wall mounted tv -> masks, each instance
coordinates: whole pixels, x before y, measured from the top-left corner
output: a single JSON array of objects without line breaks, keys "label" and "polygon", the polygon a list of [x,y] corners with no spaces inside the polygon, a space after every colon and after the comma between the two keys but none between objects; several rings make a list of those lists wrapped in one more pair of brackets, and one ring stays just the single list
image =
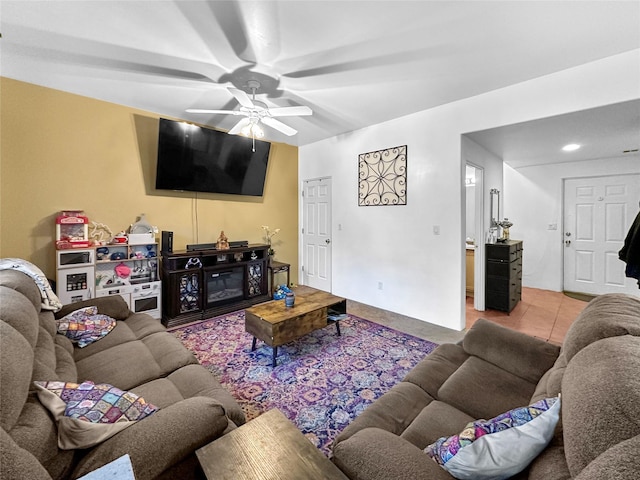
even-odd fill
[{"label": "wall mounted tv", "polygon": [[160,118],[159,126],[158,151],[157,163],[156,189],[230,194],[256,196],[263,196],[270,146],[269,142],[255,140],[255,153],[252,149],[252,139],[190,124]]}]

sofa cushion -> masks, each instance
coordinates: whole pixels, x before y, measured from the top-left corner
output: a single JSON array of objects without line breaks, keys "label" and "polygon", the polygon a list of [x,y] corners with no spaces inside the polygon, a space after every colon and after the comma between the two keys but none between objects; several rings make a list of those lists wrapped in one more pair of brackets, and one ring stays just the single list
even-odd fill
[{"label": "sofa cushion", "polygon": [[106,337],[102,338],[100,342],[96,342],[82,349],[76,348],[74,352],[74,357],[77,362],[95,354],[124,343],[142,339],[151,334],[167,331],[160,322],[149,316],[144,314],[133,314],[124,321],[118,320],[113,330]]},{"label": "sofa cushion", "polygon": [[418,386],[409,382],[400,382],[394,386],[366,408],[365,414],[357,416],[336,438],[335,445],[360,430],[370,427],[375,427],[383,429],[396,435],[400,435],[413,421],[422,410],[434,399]]},{"label": "sofa cushion", "polygon": [[[34,362],[32,376],[33,381],[49,379],[50,380],[57,379],[56,369],[57,363],[55,343],[53,338],[45,328],[39,326],[39,333],[36,345],[34,351]],[[35,391],[35,387],[31,383],[29,391]]]},{"label": "sofa cushion", "polygon": [[533,460],[528,469],[528,480],[570,480],[571,476],[566,461],[562,433],[558,431],[557,427],[552,440],[545,450]]},{"label": "sofa cushion", "polygon": [[47,331],[51,337],[55,336],[57,332],[56,328],[55,319],[53,312],[47,310],[43,310],[38,313],[39,326]]},{"label": "sofa cushion", "polygon": [[531,405],[511,410],[489,420],[478,420],[471,422],[458,434],[448,437],[443,437],[425,448],[425,453],[456,478],[461,479],[488,480],[500,480],[508,478],[525,469],[531,462],[547,445],[552,439],[555,427],[560,415],[560,398],[556,397],[537,402]]},{"label": "sofa cushion", "polygon": [[531,383],[519,376],[514,375],[495,365],[477,357],[472,356],[444,382],[438,393],[438,399],[445,402],[475,418],[491,418],[518,406],[527,405],[535,389],[535,384]]},{"label": "sofa cushion", "polygon": [[141,397],[132,392],[123,391],[107,384],[95,384],[91,381],[80,384],[54,381],[52,382],[35,382],[40,401],[52,414],[58,424],[58,444],[61,449],[77,449],[91,447],[107,439],[136,422],[154,413],[158,408],[148,403]]},{"label": "sofa cushion", "polygon": [[[214,376],[205,368],[198,364],[192,364],[179,368],[166,377],[180,392],[186,398],[201,396],[213,398],[223,406],[227,417],[233,421],[235,425],[240,426],[246,422],[245,414],[237,402],[228,390],[224,388]],[[150,400],[155,397],[149,397]]]},{"label": "sofa cushion", "polygon": [[546,372],[540,379],[532,396],[530,403],[550,397],[558,396],[561,391],[561,383],[567,363],[565,354],[561,354],[556,361],[553,367]]},{"label": "sofa cushion", "polygon": [[58,448],[57,427],[49,411],[38,400],[37,396],[34,392],[28,398],[15,426],[8,432],[19,446],[26,449],[34,455],[37,459],[50,473],[55,478],[64,478],[64,473],[68,474],[75,454],[71,451],[62,451]]},{"label": "sofa cushion", "polygon": [[608,338],[595,342],[580,350],[568,364],[562,383],[563,399],[563,422],[566,456],[569,469],[573,477],[577,476],[587,465],[616,444],[640,435],[640,337],[626,335]]},{"label": "sofa cushion", "polygon": [[57,332],[65,336],[82,348],[101,339],[109,333],[115,326],[116,320],[106,315],[98,314],[98,309],[94,306],[82,308],[68,314],[63,317],[56,320]]},{"label": "sofa cushion", "polygon": [[186,397],[180,391],[172,381],[167,378],[159,378],[135,387],[136,393],[154,405],[161,409],[184,400]]},{"label": "sofa cushion", "polygon": [[0,427],[8,431],[15,425],[29,393],[29,387],[33,365],[33,352],[26,339],[10,325],[0,320],[0,412]]},{"label": "sofa cushion", "polygon": [[437,393],[439,389],[444,382],[469,356],[460,345],[452,344],[442,344],[417,364],[405,377],[403,381],[414,383],[434,398],[437,398]]},{"label": "sofa cushion", "polygon": [[409,441],[421,449],[434,442],[441,437],[451,435],[460,431],[470,422],[474,421],[474,418],[443,402],[439,401],[433,401],[425,407],[415,419],[401,435],[405,439]]},{"label": "sofa cushion", "polygon": [[0,428],[0,477],[4,480],[22,480],[26,479],[33,480],[51,480],[51,477],[46,470],[29,451],[17,445],[9,435],[4,430]]},{"label": "sofa cushion", "polygon": [[[559,355],[560,347],[502,326],[484,319],[478,319],[466,334],[463,340],[464,350],[470,355],[476,356],[532,383],[537,383],[543,374],[551,368]],[[500,344],[500,348],[495,347]]]},{"label": "sofa cushion", "polygon": [[188,350],[184,346],[177,338],[164,332],[145,336],[141,341],[144,345],[152,354],[160,369],[161,376],[165,376],[182,367],[191,364],[199,364],[194,355]]},{"label": "sofa cushion", "polygon": [[72,354],[73,348],[67,338],[57,334],[54,338],[55,346],[56,367],[55,372],[55,379],[70,382],[77,382],[77,371],[75,362]]},{"label": "sofa cushion", "polygon": [[[0,293],[1,297],[0,306],[0,318],[15,329],[26,339],[32,350],[35,346],[38,338],[39,326],[37,311],[31,302],[25,296],[14,290],[4,287],[0,287]],[[23,273],[18,274],[28,279]],[[0,273],[5,273],[1,270]]]},{"label": "sofa cushion", "polygon": [[165,408],[170,405],[177,403],[185,399],[200,396],[215,399],[224,409],[226,415],[236,426],[244,424],[246,420],[245,414],[232,396],[217,380],[209,371],[200,365],[193,364],[180,368],[166,377],[151,381],[136,387],[135,391],[147,400],[160,408]]},{"label": "sofa cushion", "polygon": [[78,380],[82,382],[88,380],[100,383],[107,383],[115,386],[123,390],[129,390],[140,384],[148,382],[161,376],[161,370],[154,356],[141,340],[137,340],[118,345],[76,362],[78,373]]},{"label": "sofa cushion", "polygon": [[15,291],[25,297],[32,306],[39,312],[42,305],[42,296],[40,290],[34,281],[26,274],[16,270],[0,270],[0,286],[3,286]]},{"label": "sofa cushion", "polygon": [[344,441],[334,445],[333,449],[334,455],[332,460],[350,479],[385,480],[451,480],[451,476],[428,457],[423,451],[404,439],[382,429],[376,428],[365,428]]},{"label": "sofa cushion", "polygon": [[586,466],[574,480],[601,480],[605,479],[628,480],[637,480],[640,470],[640,441],[640,435],[634,437],[616,444],[604,452]]},{"label": "sofa cushion", "polygon": [[568,362],[584,347],[600,339],[625,335],[640,336],[640,323],[638,319],[640,315],[640,298],[622,294],[607,294],[599,296],[592,300],[578,316],[567,332],[562,348]]},{"label": "sofa cushion", "polygon": [[117,320],[124,320],[128,318],[131,313],[125,300],[119,295],[113,295],[105,297],[100,297],[72,303],[64,306],[60,310],[55,313],[55,318],[59,319],[74,311],[85,307],[94,306],[98,307],[98,313],[107,315]]}]

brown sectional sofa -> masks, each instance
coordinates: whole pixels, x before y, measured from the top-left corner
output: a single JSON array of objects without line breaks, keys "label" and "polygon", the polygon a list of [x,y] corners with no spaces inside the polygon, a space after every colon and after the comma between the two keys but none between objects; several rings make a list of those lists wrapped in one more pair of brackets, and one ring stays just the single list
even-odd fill
[{"label": "brown sectional sofa", "polygon": [[405,379],[371,405],[340,434],[334,443],[332,461],[353,480],[452,480],[451,476],[422,450],[440,437],[458,434],[467,423],[477,419],[490,419],[508,410],[562,393],[561,416],[550,444],[526,469],[512,478],[538,480],[611,480],[640,480],[640,298],[619,294],[606,294],[598,297],[589,303],[571,326],[561,348],[482,319],[477,321],[459,344],[442,344],[413,369]]},{"label": "brown sectional sofa", "polygon": [[[120,296],[100,298],[66,306],[54,315],[59,318],[85,305],[96,305],[100,312],[117,319],[116,327],[103,338],[81,349],[74,345],[64,336],[57,333],[53,312],[42,310],[40,291],[30,277],[18,271],[6,270],[0,272],[0,474],[2,480],[19,479],[58,479],[77,478],[125,454],[130,455],[137,480],[164,478],[197,479],[201,473],[194,451],[246,421],[245,416],[236,401],[175,337],[167,333],[160,322],[145,314],[133,314]],[[32,382],[37,380],[52,381],[108,383],[123,390],[129,390],[158,407],[158,411],[93,447],[81,450],[62,450],[58,448],[56,423],[38,399]]]}]

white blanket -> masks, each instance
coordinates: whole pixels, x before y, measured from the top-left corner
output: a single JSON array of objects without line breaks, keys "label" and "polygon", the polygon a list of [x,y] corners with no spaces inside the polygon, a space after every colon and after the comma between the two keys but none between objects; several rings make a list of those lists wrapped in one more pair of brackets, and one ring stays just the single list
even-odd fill
[{"label": "white blanket", "polygon": [[47,310],[51,310],[55,312],[61,309],[63,305],[52,289],[47,278],[39,268],[33,264],[25,260],[16,258],[5,258],[0,260],[0,270],[5,270],[10,269],[17,270],[26,274],[32,278],[41,291],[42,305],[42,309]]}]

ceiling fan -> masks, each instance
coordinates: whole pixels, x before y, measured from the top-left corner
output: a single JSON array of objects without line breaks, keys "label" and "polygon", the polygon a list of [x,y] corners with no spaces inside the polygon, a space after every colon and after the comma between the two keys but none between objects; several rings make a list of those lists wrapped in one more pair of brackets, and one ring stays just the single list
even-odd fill
[{"label": "ceiling fan", "polygon": [[249,80],[246,85],[252,92],[252,99],[245,91],[232,87],[228,87],[229,92],[236,98],[240,105],[240,110],[187,109],[186,112],[191,113],[222,114],[228,114],[240,116],[245,116],[227,133],[232,134],[244,134],[249,136],[261,138],[265,135],[258,123],[262,123],[279,131],[289,136],[295,135],[298,131],[280,121],[274,117],[295,116],[303,116],[312,115],[312,111],[308,106],[269,107],[262,102],[254,100],[256,92],[260,87],[260,83],[256,80]]}]

